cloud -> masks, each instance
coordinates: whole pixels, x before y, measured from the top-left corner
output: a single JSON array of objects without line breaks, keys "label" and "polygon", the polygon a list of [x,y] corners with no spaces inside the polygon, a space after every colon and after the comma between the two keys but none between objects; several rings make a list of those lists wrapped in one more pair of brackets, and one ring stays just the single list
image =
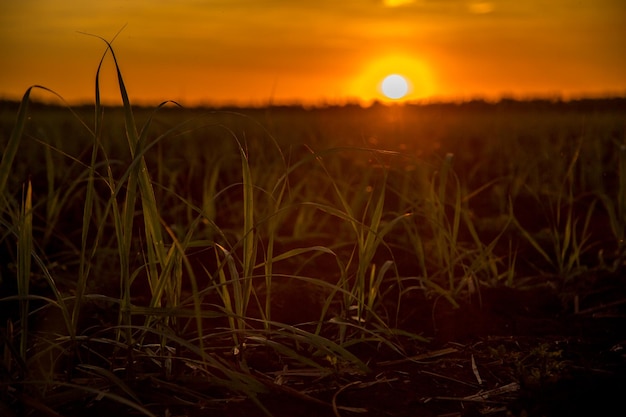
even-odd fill
[{"label": "cloud", "polygon": [[414,0],[383,0],[383,5],[387,7],[398,7],[403,6],[414,3],[416,1]]},{"label": "cloud", "polygon": [[492,2],[480,1],[473,1],[468,3],[468,9],[471,13],[478,14],[485,14],[490,13],[494,10],[494,6]]}]

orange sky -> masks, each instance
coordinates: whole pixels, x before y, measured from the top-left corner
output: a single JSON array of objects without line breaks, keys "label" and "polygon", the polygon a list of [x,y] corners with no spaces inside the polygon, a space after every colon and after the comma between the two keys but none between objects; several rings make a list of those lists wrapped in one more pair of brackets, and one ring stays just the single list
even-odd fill
[{"label": "orange sky", "polygon": [[[626,1],[622,0],[506,0],[484,1],[450,0],[182,0],[3,0],[0,6],[0,98],[18,99],[32,83],[52,88],[70,102],[93,102],[95,71],[105,44],[80,32],[94,33],[110,39],[126,24],[114,44],[132,102],[150,105],[166,99],[178,100],[185,104],[240,104],[297,103],[314,104],[380,99],[379,84],[387,73],[398,73],[408,78],[412,89],[406,99],[458,99],[510,97],[626,95]],[[106,60],[103,99],[118,104],[111,63]],[[37,99],[50,99],[50,94],[36,93]]]}]

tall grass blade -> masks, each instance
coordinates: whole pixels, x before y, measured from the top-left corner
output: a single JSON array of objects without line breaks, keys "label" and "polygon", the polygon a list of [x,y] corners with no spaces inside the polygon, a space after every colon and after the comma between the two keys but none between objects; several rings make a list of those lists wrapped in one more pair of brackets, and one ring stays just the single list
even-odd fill
[{"label": "tall grass blade", "polygon": [[18,295],[20,299],[20,327],[21,331],[20,338],[20,353],[22,358],[26,358],[28,343],[29,301],[28,301],[31,270],[31,255],[33,251],[32,230],[33,211],[32,202],[32,186],[29,180],[25,193],[20,214],[17,250],[17,285]]},{"label": "tall grass blade", "polygon": [[[72,328],[75,330],[78,324],[80,309],[82,305],[82,300],[85,294],[91,263],[89,254],[95,254],[97,246],[97,240],[92,242],[93,247],[92,251],[88,251],[88,240],[92,217],[94,202],[96,196],[94,184],[95,180],[98,154],[102,132],[103,112],[100,100],[100,89],[99,85],[101,68],[108,51],[108,48],[103,54],[98,65],[95,78],[95,109],[93,141],[90,163],[88,169],[85,196],[85,201],[83,207],[83,218],[81,232],[81,244],[79,270],[76,288],[76,298],[72,315]],[[71,338],[75,337],[75,331],[72,331]]]},{"label": "tall grass blade", "polygon": [[11,173],[13,161],[17,153],[19,146],[26,122],[28,105],[31,91],[35,87],[31,86],[26,91],[22,98],[18,111],[16,123],[11,133],[7,146],[4,150],[0,164],[0,195],[4,201],[0,201],[0,209],[3,209],[8,202],[6,200],[5,188],[10,174]]},{"label": "tall grass blade", "polygon": [[242,163],[243,210],[244,223],[243,226],[243,276],[244,282],[243,293],[243,297],[240,301],[241,305],[241,310],[237,312],[245,316],[245,308],[249,300],[251,285],[250,277],[252,276],[253,269],[256,262],[256,241],[254,217],[254,185],[252,179],[248,157],[239,143],[240,152]]},{"label": "tall grass blade", "polygon": [[617,208],[617,219],[616,223],[617,235],[620,248],[626,247],[625,237],[626,231],[626,143],[619,146],[618,170],[619,168],[618,179]]}]

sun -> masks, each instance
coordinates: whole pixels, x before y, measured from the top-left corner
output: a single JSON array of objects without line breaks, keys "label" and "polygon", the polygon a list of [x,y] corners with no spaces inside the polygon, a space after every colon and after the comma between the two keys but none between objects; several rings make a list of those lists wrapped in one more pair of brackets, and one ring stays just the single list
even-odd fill
[{"label": "sun", "polygon": [[392,74],[385,77],[380,86],[382,92],[387,98],[395,100],[400,99],[406,96],[409,91],[409,85],[406,79],[402,76],[398,74]]}]

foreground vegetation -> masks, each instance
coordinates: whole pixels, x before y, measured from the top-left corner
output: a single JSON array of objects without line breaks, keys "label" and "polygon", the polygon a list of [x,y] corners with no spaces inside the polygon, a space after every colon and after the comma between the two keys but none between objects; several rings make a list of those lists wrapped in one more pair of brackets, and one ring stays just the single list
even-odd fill
[{"label": "foreground vegetation", "polygon": [[[343,107],[314,109],[280,108],[237,110],[182,109],[170,102],[153,109],[132,108],[120,73],[121,108],[103,107],[96,94],[95,110],[40,106],[30,102],[30,88],[17,110],[6,104],[1,115],[0,236],[3,401],[8,409],[77,415],[90,406],[146,415],[176,415],[191,407],[217,407],[220,402],[248,398],[269,415],[262,394],[291,388],[274,373],[281,370],[320,379],[369,374],[373,360],[410,357],[426,348],[433,335],[419,325],[420,303],[444,303],[452,309],[481,302],[481,295],[489,288],[541,289],[559,294],[564,310],[580,311],[595,277],[615,274],[623,268],[626,225],[626,120],[623,101],[563,103],[474,102],[458,105]],[[333,396],[334,414],[363,411],[337,405]],[[146,387],[162,391],[162,397],[150,396]]]}]

